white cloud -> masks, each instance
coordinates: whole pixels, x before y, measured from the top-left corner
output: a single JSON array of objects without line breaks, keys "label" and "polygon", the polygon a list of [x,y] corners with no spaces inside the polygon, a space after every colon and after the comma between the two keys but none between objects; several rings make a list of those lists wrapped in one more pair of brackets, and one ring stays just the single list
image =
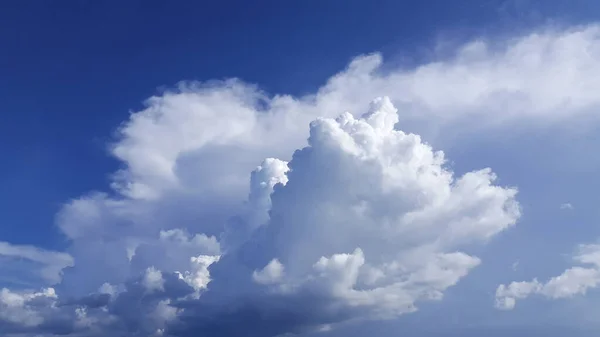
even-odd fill
[{"label": "white cloud", "polygon": [[210,273],[208,269],[212,264],[219,261],[220,256],[199,255],[199,256],[190,258],[191,267],[189,269],[191,270],[181,273],[177,273],[180,279],[184,281],[190,286],[197,292],[201,291],[207,287],[211,280]]},{"label": "white cloud", "polygon": [[570,210],[574,209],[573,205],[570,203],[564,203],[560,205],[560,209],[563,210]]},{"label": "white cloud", "polygon": [[162,277],[162,273],[158,270],[153,267],[149,267],[146,271],[142,280],[142,283],[147,292],[164,291],[164,280]]},{"label": "white cloud", "polygon": [[[387,318],[414,311],[418,301],[441,299],[445,290],[454,285],[480,263],[479,259],[460,251],[460,247],[473,243],[482,242],[515,224],[520,215],[515,189],[499,187],[492,184],[495,177],[489,169],[470,172],[456,179],[444,166],[445,160],[442,152],[435,152],[416,135],[395,130],[397,111],[386,97],[374,101],[369,112],[358,120],[347,112],[336,119],[320,118],[311,123],[309,146],[295,152],[288,166],[287,179],[274,187],[268,221],[238,252],[234,252],[215,265],[215,274],[206,294],[224,302],[214,305],[226,307],[250,298],[263,305],[256,309],[262,318],[274,311],[280,301],[288,301],[297,306],[295,315],[306,317],[301,326],[290,324],[272,334],[291,332],[356,318]],[[191,318],[189,324],[200,331],[202,324],[218,327],[231,319],[219,316],[220,309],[216,309],[215,314],[207,319]],[[310,309],[312,301],[317,301],[320,307]],[[264,317],[265,324],[278,324]],[[200,297],[198,305],[201,310],[204,297]],[[250,285],[244,282],[252,273]]]},{"label": "white cloud", "polygon": [[596,288],[600,283],[600,245],[583,245],[579,247],[579,252],[574,257],[574,261],[580,264],[587,265],[586,267],[577,266],[569,268],[561,274],[550,279],[544,283],[539,282],[536,278],[528,282],[512,282],[508,286],[503,284],[498,287],[496,293],[496,307],[505,310],[510,310],[514,308],[517,300],[526,298],[535,294],[543,296],[552,299],[572,298],[571,297],[584,294],[590,289]]},{"label": "white cloud", "polygon": [[[447,123],[465,118],[487,123],[501,123],[517,118],[553,121],[570,117],[574,114],[591,113],[600,103],[596,90],[600,83],[600,47],[600,28],[594,25],[561,31],[549,30],[498,43],[480,40],[463,45],[452,59],[429,63],[410,70],[398,69],[382,72],[382,55],[374,54],[356,58],[346,70],[332,77],[316,94],[297,98],[285,95],[269,96],[255,87],[236,80],[208,84],[182,83],[178,89],[146,100],[147,108],[134,114],[120,130],[121,138],[112,148],[114,155],[126,164],[128,168],[116,174],[114,188],[133,199],[156,199],[169,188],[193,188],[214,192],[217,186],[243,188],[245,179],[241,179],[257,161],[270,155],[279,158],[288,157],[291,150],[303,145],[305,125],[313,119],[324,114],[330,117],[344,111],[358,111],[374,97],[388,95],[402,110],[401,122]],[[189,166],[201,159],[205,162],[193,176],[181,165]],[[219,165],[215,160],[234,159],[238,165]],[[473,127],[472,122],[464,130]]]},{"label": "white cloud", "polygon": [[[271,95],[237,79],[207,84],[183,83],[176,89],[152,98],[122,126],[110,151],[125,167],[113,176],[111,193],[92,192],[68,202],[57,216],[57,225],[72,243],[69,252],[77,261],[75,268],[68,269],[58,290],[76,298],[87,296],[106,283],[121,286],[108,305],[78,314],[117,330],[119,325],[142,326],[147,335],[177,329],[181,332],[207,322],[195,322],[193,314],[200,310],[203,317],[217,321],[223,316],[221,303],[233,303],[243,310],[251,307],[298,324],[263,327],[269,334],[315,326],[333,326],[344,319],[392,316],[413,311],[420,300],[438,299],[481,261],[465,249],[472,243],[481,243],[513,225],[520,214],[514,198],[517,190],[494,185],[495,176],[489,168],[455,177],[445,166],[442,152],[434,152],[418,135],[393,130],[394,126],[423,135],[424,139],[472,134],[488,127],[532,123],[544,125],[580,116],[593,116],[600,104],[600,27],[593,25],[565,30],[549,30],[501,42],[474,41],[460,48],[454,57],[412,68],[383,69],[380,54],[357,57],[344,71],[330,78],[316,93],[301,97]],[[136,285],[151,266],[164,277],[164,289],[142,298]],[[401,110],[398,115],[388,100],[380,99],[363,119],[357,118],[371,99],[385,95]],[[168,320],[155,325],[150,318],[158,312]],[[537,290],[535,283],[531,290],[510,290],[515,296]],[[172,323],[172,312],[181,317],[179,324]],[[255,306],[238,301],[256,299]],[[65,317],[76,317],[73,310]]]},{"label": "white cloud", "polygon": [[[33,246],[23,245],[14,245],[7,242],[0,241],[0,274],[4,268],[6,274],[15,270],[10,270],[16,268],[20,270],[19,273],[34,274],[44,283],[52,285],[61,282],[63,269],[74,266],[74,260],[69,254],[60,252],[55,252],[41,249]],[[25,268],[19,268],[19,265],[23,265],[24,260],[31,262],[30,266],[25,264]],[[24,278],[24,275],[19,275],[18,278]]]},{"label": "white cloud", "polygon": [[49,288],[45,289],[41,292],[12,292],[8,289],[4,288],[0,290],[0,322],[10,323],[22,325],[26,327],[36,326],[43,322],[43,318],[35,309],[35,301],[41,299],[46,299],[50,300],[51,305],[57,297],[53,288]]},{"label": "white cloud", "polygon": [[273,259],[262,270],[253,272],[253,280],[258,283],[263,284],[271,284],[276,283],[280,281],[284,275],[284,267],[277,259]]}]

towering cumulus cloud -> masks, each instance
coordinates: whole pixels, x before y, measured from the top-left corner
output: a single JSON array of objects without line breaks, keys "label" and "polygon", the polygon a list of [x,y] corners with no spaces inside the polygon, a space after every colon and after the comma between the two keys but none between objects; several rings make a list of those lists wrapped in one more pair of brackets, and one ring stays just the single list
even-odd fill
[{"label": "towering cumulus cloud", "polygon": [[[109,191],[94,191],[67,202],[56,217],[56,225],[69,241],[68,251],[59,253],[0,242],[1,267],[18,269],[18,278],[29,282],[0,290],[0,335],[35,336],[67,335],[82,336],[273,336],[335,327],[342,322],[393,318],[415,311],[423,302],[441,300],[445,292],[482,262],[471,249],[516,224],[520,214],[516,188],[497,185],[492,169],[475,167],[464,175],[452,172],[442,152],[434,150],[418,136],[466,134],[486,126],[535,119],[545,123],[597,112],[600,100],[597,90],[600,77],[600,30],[596,25],[560,31],[545,31],[501,43],[471,42],[458,49],[453,57],[409,69],[383,69],[380,54],[359,57],[314,93],[300,97],[267,94],[237,79],[202,84],[187,83],[148,100],[144,109],[134,113],[119,129],[110,151],[123,165],[112,177]],[[536,282],[505,286],[498,290],[499,306],[510,307],[516,299],[534,293],[564,296],[595,286],[598,280],[597,255],[589,246],[577,256],[583,265],[546,284]]]},{"label": "towering cumulus cloud", "polygon": [[[444,154],[433,150],[416,135],[395,130],[399,114],[386,96],[372,102],[370,110],[358,119],[348,112],[336,118],[318,118],[311,122],[308,146],[295,151],[290,161],[268,158],[250,174],[248,200],[238,207],[238,214],[226,220],[218,237],[191,233],[180,229],[159,229],[155,237],[105,240],[89,249],[121,249],[121,262],[110,259],[101,263],[99,268],[114,268],[117,272],[102,278],[92,275],[99,280],[111,279],[113,285],[106,283],[78,298],[59,300],[52,288],[43,293],[2,293],[6,320],[32,330],[46,322],[51,332],[99,332],[127,330],[134,335],[163,335],[192,336],[204,331],[213,336],[273,336],[284,333],[307,331],[354,319],[384,319],[415,311],[419,301],[440,300],[447,288],[455,284],[481,261],[459,249],[472,243],[483,242],[516,222],[520,214],[515,197],[517,190],[493,185],[495,175],[488,168],[455,177],[445,166]],[[120,200],[96,195],[73,202],[64,211],[63,220],[99,221],[103,217],[114,217],[114,226],[125,226],[125,233],[135,233],[136,226],[153,226],[153,221],[143,222],[145,209],[135,213],[138,199],[147,203],[147,195]],[[84,237],[94,228],[94,237],[106,230],[91,223],[84,233],[73,232],[76,250],[78,241],[90,244]],[[131,211],[141,224],[126,224]],[[50,303],[40,311],[38,298]],[[81,279],[75,268],[68,276]],[[119,275],[119,264],[130,266]]]},{"label": "towering cumulus cloud", "polygon": [[[461,251],[460,247],[475,242],[482,242],[514,224],[519,216],[519,208],[514,198],[517,190],[492,185],[495,175],[487,168],[455,178],[444,166],[443,152],[435,152],[416,135],[394,130],[398,117],[397,112],[387,97],[373,101],[370,111],[357,119],[347,112],[335,119],[322,118],[311,122],[308,146],[295,152],[286,171],[284,162],[265,162],[277,167],[271,177],[263,176],[265,182],[279,181],[271,195],[269,218],[239,250],[224,257],[212,270],[213,279],[205,296],[193,303],[181,317],[182,329],[191,335],[199,331],[210,331],[216,336],[267,336],[301,331],[352,319],[376,319],[393,317],[416,310],[416,302],[442,299],[444,290],[455,284],[481,261]],[[230,323],[238,320],[245,323],[242,328]]]}]

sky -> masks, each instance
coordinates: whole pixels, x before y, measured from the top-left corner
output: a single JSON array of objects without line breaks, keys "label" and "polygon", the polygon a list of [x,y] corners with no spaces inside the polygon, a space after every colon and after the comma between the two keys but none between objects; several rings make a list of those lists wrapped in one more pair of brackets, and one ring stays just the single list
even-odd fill
[{"label": "sky", "polygon": [[600,214],[595,206],[600,160],[595,154],[600,142],[600,4],[595,0],[315,1],[117,1],[3,1],[0,6],[0,152],[4,156],[0,169],[0,334],[7,336],[252,336],[412,336],[596,336],[600,330],[598,320],[600,293]]}]

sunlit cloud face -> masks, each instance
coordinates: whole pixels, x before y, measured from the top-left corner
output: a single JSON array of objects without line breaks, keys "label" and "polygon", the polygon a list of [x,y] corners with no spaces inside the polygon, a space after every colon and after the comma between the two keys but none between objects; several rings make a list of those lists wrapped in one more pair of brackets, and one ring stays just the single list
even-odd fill
[{"label": "sunlit cloud face", "polygon": [[[331,77],[317,92],[305,96],[271,95],[238,79],[207,84],[182,83],[178,88],[147,100],[145,109],[134,113],[118,130],[118,137],[109,147],[124,168],[112,175],[109,192],[92,192],[67,202],[57,216],[57,225],[70,241],[68,253],[45,252],[43,260],[35,249],[5,245],[0,256],[21,256],[50,268],[42,276],[43,290],[5,289],[0,293],[0,319],[5,333],[59,333],[86,336],[127,335],[136,336],[194,336],[201,332],[216,336],[268,336],[336,327],[339,322],[393,318],[418,310],[420,303],[443,300],[444,293],[484,262],[469,249],[473,245],[481,245],[517,224],[521,214],[516,187],[499,184],[492,168],[472,167],[464,174],[454,174],[447,165],[445,155],[427,143],[428,137],[448,137],[459,132],[473,138],[478,131],[524,123],[547,125],[580,116],[593,119],[600,104],[600,29],[594,25],[563,30],[548,30],[506,41],[473,41],[457,49],[455,56],[409,69],[383,69],[380,54],[358,57],[342,72]],[[531,293],[554,294],[552,283],[526,283],[527,287],[509,285],[498,290],[499,306],[508,307]],[[575,293],[596,285],[592,276]],[[591,263],[586,249],[579,262]]]}]

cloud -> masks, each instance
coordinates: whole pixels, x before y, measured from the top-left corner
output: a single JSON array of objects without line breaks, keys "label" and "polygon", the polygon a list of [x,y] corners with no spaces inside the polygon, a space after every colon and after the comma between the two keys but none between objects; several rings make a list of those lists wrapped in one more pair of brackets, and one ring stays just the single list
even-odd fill
[{"label": "cloud", "polygon": [[0,314],[0,318],[4,321],[11,323],[19,324],[27,327],[28,326],[36,325],[41,323],[42,319],[36,311],[32,308],[40,299],[44,300],[47,299],[52,300],[56,298],[56,294],[52,288],[45,289],[43,292],[27,293],[15,293],[5,288],[0,291],[0,301],[1,307]]},{"label": "cloud", "polygon": [[[466,137],[493,127],[505,132],[515,125],[546,125],[578,117],[594,118],[600,102],[600,27],[593,25],[560,30],[549,29],[505,41],[474,40],[457,49],[455,55],[410,69],[385,67],[380,54],[359,56],[312,94],[299,97],[284,94],[272,95],[238,79],[200,83],[186,83],[147,100],[145,108],[133,114],[118,130],[110,152],[124,164],[113,176],[108,192],[93,191],[67,202],[56,217],[58,227],[71,243],[67,253],[74,257],[77,265],[64,271],[63,282],[55,286],[58,299],[48,300],[45,306],[29,306],[27,310],[38,313],[44,322],[27,327],[27,332],[59,330],[88,336],[115,335],[195,335],[198,330],[227,335],[243,332],[260,336],[309,330],[349,320],[388,318],[411,312],[423,301],[437,300],[482,261],[470,250],[514,225],[519,217],[516,189],[495,185],[496,176],[489,167],[459,175],[449,170],[442,152],[435,150],[422,139],[451,139],[459,134]],[[374,97],[387,97],[376,100],[366,114],[361,114]]]},{"label": "cloud", "polygon": [[[243,305],[236,314],[241,319],[247,315],[263,317],[254,329],[257,335],[273,335],[306,329],[352,319],[393,317],[416,310],[416,302],[442,299],[444,290],[455,284],[481,262],[478,258],[457,250],[469,244],[482,242],[515,224],[520,215],[519,206],[515,200],[516,190],[492,185],[495,175],[488,169],[474,171],[456,178],[444,166],[445,160],[442,152],[435,152],[417,136],[393,129],[398,120],[397,111],[386,97],[374,101],[369,112],[357,119],[347,112],[335,119],[321,118],[312,122],[307,147],[296,151],[288,165],[287,181],[274,186],[268,220],[237,254],[226,255],[211,270],[212,281],[205,296],[215,298],[216,313],[204,320],[204,296],[188,311],[190,325],[184,335],[211,328],[215,336],[225,335],[234,336],[245,334],[223,326],[232,319],[232,313],[222,314],[230,306]],[[276,314],[282,303],[294,303],[294,312]],[[241,299],[262,305],[249,307]],[[282,326],[280,318],[290,322]]]},{"label": "cloud", "polygon": [[532,295],[540,295],[552,299],[563,299],[585,294],[590,289],[596,288],[600,283],[600,245],[580,245],[578,253],[573,257],[574,261],[585,266],[578,266],[572,267],[566,270],[561,274],[550,279],[546,282],[542,283],[535,279],[531,281],[521,282],[513,282],[508,285],[503,284],[498,287],[496,293],[496,308],[504,310],[509,310],[514,309],[517,300],[526,298]]},{"label": "cloud", "polygon": [[563,210],[573,210],[574,208],[572,204],[570,203],[564,203],[560,205],[560,209]]},{"label": "cloud", "polygon": [[76,332],[86,321],[81,309],[68,311],[61,309],[58,305],[58,296],[54,288],[45,288],[38,291],[12,291],[6,288],[0,289],[0,334],[5,335],[19,334],[27,336],[34,335],[41,333],[53,335],[66,335]]},{"label": "cloud", "polygon": [[[107,330],[119,325],[132,333],[173,333],[177,335],[190,335],[209,330],[213,336],[246,334],[247,326],[234,331],[229,327],[231,320],[244,322],[250,317],[262,317],[253,330],[256,335],[272,335],[310,330],[348,320],[388,318],[415,311],[417,302],[441,299],[445,290],[455,284],[481,261],[457,249],[473,243],[481,243],[515,224],[520,215],[515,189],[494,186],[495,175],[487,168],[456,177],[445,166],[444,154],[423,143],[419,136],[395,130],[399,115],[390,100],[384,97],[374,100],[369,111],[359,119],[346,112],[336,119],[318,118],[310,124],[308,146],[296,151],[289,162],[267,158],[250,176],[251,190],[241,218],[231,217],[228,229],[249,233],[240,244],[229,244],[225,255],[201,255],[189,258],[189,271],[168,273],[151,266],[132,281],[126,281],[124,290],[110,294],[91,294],[76,300],[63,302],[60,313],[82,316]],[[212,239],[204,235],[189,236],[182,231],[164,230],[159,232],[159,242],[177,243],[173,247],[184,251],[191,245],[218,253],[221,247]],[[89,324],[68,327],[74,331],[87,331]],[[281,305],[292,305],[296,309],[280,312]],[[34,325],[39,327],[45,321],[42,315]],[[137,258],[137,250],[130,261]],[[93,312],[102,317],[89,316]]]},{"label": "cloud", "polygon": [[[383,60],[380,54],[361,56],[352,61],[346,70],[332,77],[314,94],[298,98],[287,95],[270,96],[253,86],[234,79],[204,83],[181,83],[178,89],[146,100],[147,108],[132,115],[131,119],[119,130],[120,140],[112,146],[112,153],[126,165],[126,169],[117,172],[113,186],[116,190],[134,199],[157,199],[166,189],[184,186],[208,191],[224,184],[243,184],[234,167],[215,167],[215,156],[224,156],[217,150],[228,150],[229,156],[237,155],[239,164],[255,165],[255,158],[249,158],[247,152],[268,152],[279,159],[304,143],[304,125],[325,113],[330,117],[344,111],[360,111],[367,102],[378,96],[389,96],[402,110],[401,122],[447,123],[467,118],[490,123],[501,123],[519,118],[552,121],[571,117],[575,114],[592,113],[600,102],[595,90],[599,86],[600,65],[598,61],[600,33],[600,26],[591,25],[560,31],[550,29],[508,41],[496,42],[477,40],[460,47],[452,58],[422,65],[412,70],[396,69],[382,71]],[[187,172],[181,166],[199,157],[207,160],[198,174],[216,180],[197,182],[190,187]]]},{"label": "cloud", "polygon": [[[382,57],[377,54],[358,57],[342,72],[334,76],[314,94],[298,97],[283,95],[272,96],[238,80],[203,83],[182,83],[178,88],[147,100],[147,108],[137,112],[119,129],[117,141],[111,146],[113,154],[124,163],[124,168],[114,175],[113,187],[120,195],[113,197],[105,193],[94,192],[69,202],[58,216],[58,226],[74,242],[71,252],[85,265],[95,265],[93,269],[72,277],[74,290],[87,285],[82,293],[98,287],[106,269],[111,270],[111,283],[119,283],[131,276],[129,262],[122,252],[132,252],[141,241],[155,242],[161,230],[184,229],[194,235],[220,236],[231,214],[241,214],[244,207],[241,202],[249,192],[246,175],[265,158],[278,158],[287,162],[294,150],[305,146],[308,123],[318,117],[334,117],[344,111],[359,112],[375,97],[387,94],[400,110],[400,122],[403,128],[417,131],[426,137],[466,135],[489,125],[505,124],[511,121],[548,123],[593,113],[600,102],[595,90],[600,75],[598,26],[592,25],[562,31],[548,30],[503,42],[473,41],[458,49],[454,57],[422,65],[414,69],[382,69]],[[181,269],[190,257],[169,259]],[[98,254],[108,254],[101,267],[93,258]],[[134,272],[140,272],[153,263],[142,263]]]},{"label": "cloud", "polygon": [[49,251],[32,246],[24,245],[14,245],[7,242],[0,241],[0,273],[7,275],[10,273],[14,273],[17,268],[18,278],[24,280],[31,278],[28,274],[32,274],[34,281],[40,280],[46,284],[55,284],[61,281],[63,269],[74,266],[74,261],[72,256],[66,253]]},{"label": "cloud", "polygon": [[180,310],[171,305],[171,298],[186,298],[194,293],[194,289],[189,285],[177,273],[163,273],[150,267],[145,273],[116,288],[106,284],[95,292],[79,298],[61,299],[53,288],[46,288],[38,292],[28,291],[14,292],[5,288],[0,291],[0,333],[34,335],[41,333],[53,335],[104,336],[123,334],[134,336],[150,336],[163,330],[168,322],[176,318]]}]

